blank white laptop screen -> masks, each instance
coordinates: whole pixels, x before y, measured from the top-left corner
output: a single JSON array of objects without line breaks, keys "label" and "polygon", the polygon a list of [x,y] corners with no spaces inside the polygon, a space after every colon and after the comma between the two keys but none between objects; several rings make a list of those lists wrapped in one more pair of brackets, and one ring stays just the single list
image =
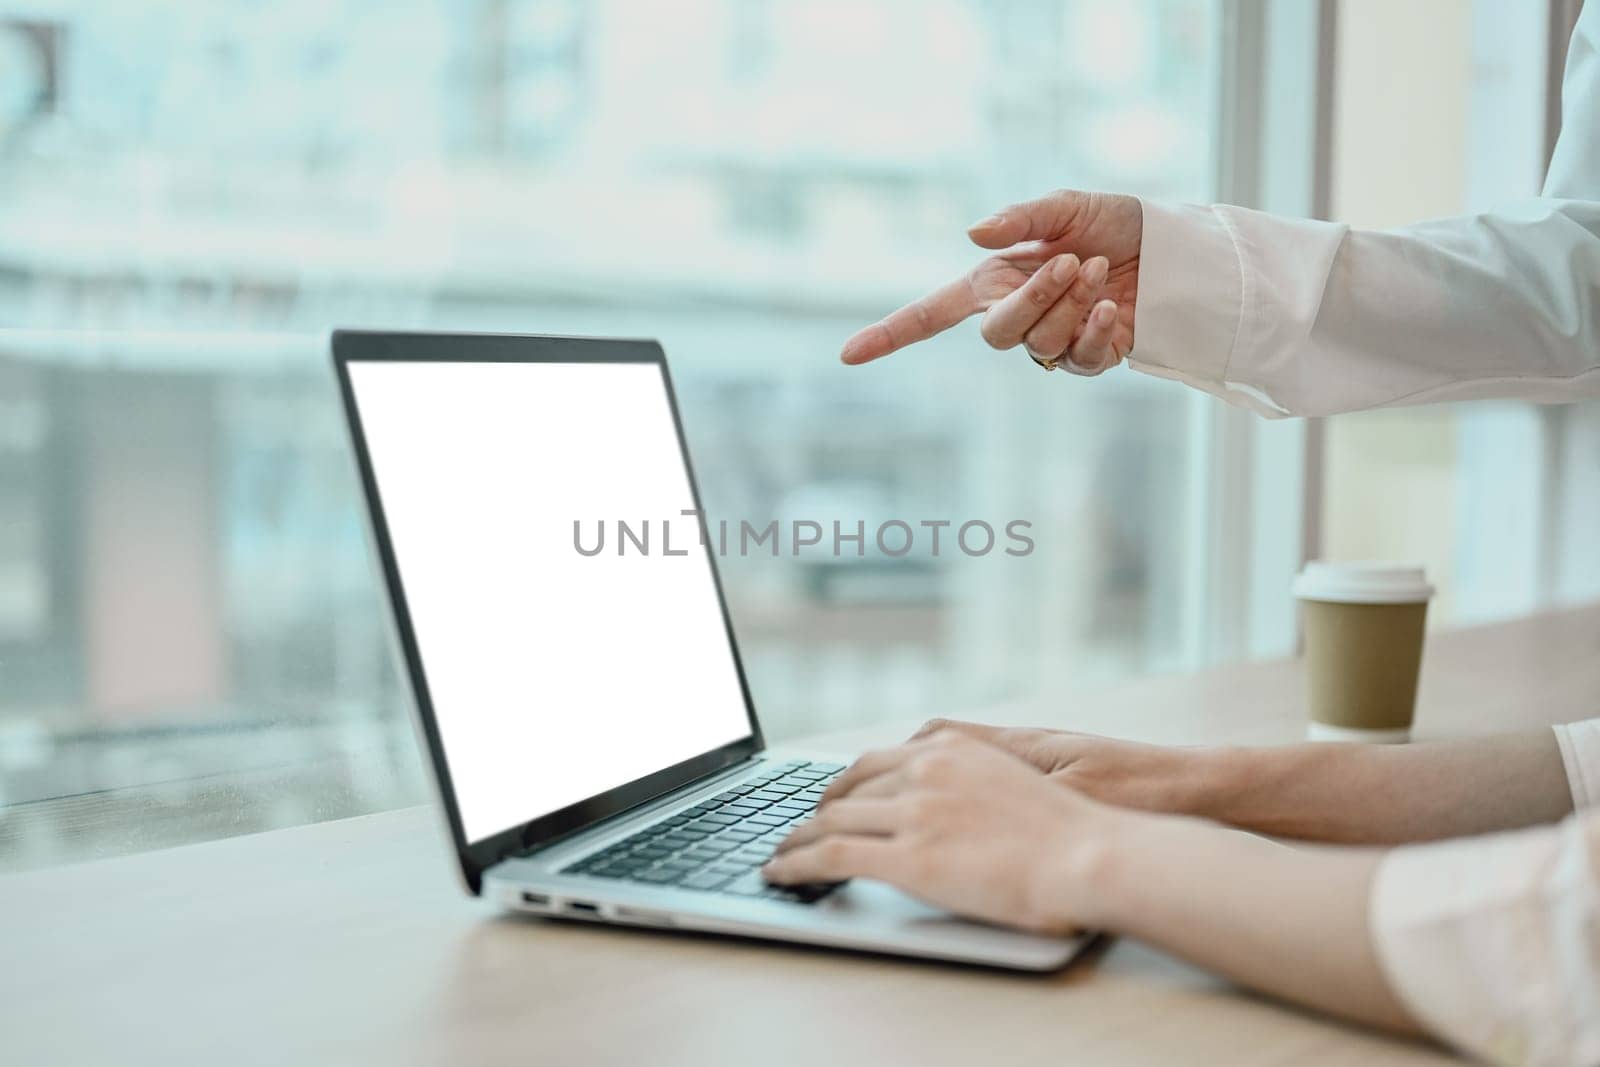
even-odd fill
[{"label": "blank white laptop screen", "polygon": [[[467,841],[476,841],[747,736],[751,729],[707,554],[684,510],[694,506],[661,369],[654,364],[350,362],[348,372]],[[650,552],[617,554],[618,519],[651,522]],[[574,521],[580,522],[584,549],[593,549],[603,519],[606,541],[599,555],[583,556],[574,547]],[[661,523],[671,522],[675,556],[661,553]]]}]

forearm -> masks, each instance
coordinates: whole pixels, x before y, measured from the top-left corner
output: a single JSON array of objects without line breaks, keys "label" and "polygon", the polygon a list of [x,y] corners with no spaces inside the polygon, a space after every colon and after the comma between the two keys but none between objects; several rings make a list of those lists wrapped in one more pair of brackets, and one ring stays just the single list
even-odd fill
[{"label": "forearm", "polygon": [[1187,812],[1252,830],[1280,836],[1339,843],[1391,844],[1477,834],[1557,821],[1573,809],[1559,748],[1551,730],[1539,730],[1477,739],[1395,746],[1305,744],[1280,748],[1207,749],[1196,755],[1202,766]]},{"label": "forearm", "polygon": [[1361,1022],[1408,1032],[1416,1027],[1395,996],[1377,961],[1369,928],[1368,905],[1374,872],[1382,852],[1362,849],[1292,849],[1194,819],[1120,812],[1103,845],[1097,847],[1087,877],[1096,906],[1087,917],[1096,926],[1143,940],[1253,988]]}]

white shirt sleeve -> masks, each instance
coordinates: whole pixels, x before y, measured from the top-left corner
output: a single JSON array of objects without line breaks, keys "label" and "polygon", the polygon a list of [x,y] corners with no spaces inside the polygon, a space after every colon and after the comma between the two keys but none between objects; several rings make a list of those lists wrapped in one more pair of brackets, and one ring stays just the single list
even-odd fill
[{"label": "white shirt sleeve", "polygon": [[1379,865],[1371,897],[1371,924],[1378,956],[1398,996],[1423,1026],[1458,1047],[1494,1063],[1589,1067],[1600,1061],[1600,811],[1573,815],[1554,827],[1396,848]]},{"label": "white shirt sleeve", "polygon": [[1564,89],[1564,123],[1543,198],[1514,203],[1484,214],[1440,220],[1389,231],[1361,231],[1336,223],[1280,217],[1228,206],[1174,206],[1145,201],[1134,350],[1128,360],[1136,370],[1179,380],[1271,416],[1314,415],[1405,404],[1490,397],[1550,401],[1600,397],[1600,2],[1583,9],[1570,49]]}]

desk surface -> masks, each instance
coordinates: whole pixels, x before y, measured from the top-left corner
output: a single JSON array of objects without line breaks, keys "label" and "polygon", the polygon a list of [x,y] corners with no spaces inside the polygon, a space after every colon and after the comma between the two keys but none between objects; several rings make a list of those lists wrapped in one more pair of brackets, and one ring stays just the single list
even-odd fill
[{"label": "desk surface", "polygon": [[[1159,952],[1124,939],[1062,975],[1038,978],[766,944],[508,918],[459,895],[430,811],[407,810],[0,878],[0,1058],[9,1063],[517,1064],[536,1063],[1035,1063],[1418,1064],[1452,1062],[1430,1046],[1388,1040],[1246,994]],[[1586,717],[1600,704],[1600,607],[1432,636],[1420,699],[1419,734],[1436,737]],[[1177,742],[1295,740],[1302,729],[1299,667],[1287,660],[1142,681],[1092,696],[1006,706],[987,716]],[[906,732],[900,727],[835,735],[841,745],[881,744]]]}]

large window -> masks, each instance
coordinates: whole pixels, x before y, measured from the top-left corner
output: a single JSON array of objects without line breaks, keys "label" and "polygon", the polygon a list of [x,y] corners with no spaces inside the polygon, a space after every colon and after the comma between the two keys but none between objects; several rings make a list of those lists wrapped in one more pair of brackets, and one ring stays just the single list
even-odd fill
[{"label": "large window", "polygon": [[323,348],[329,326],[358,325],[656,336],[668,350],[709,511],[732,518],[1030,520],[1039,548],[1029,557],[727,559],[724,572],[759,708],[772,736],[963,710],[1064,682],[1087,684],[1192,660],[1181,604],[1196,562],[1195,401],[1171,386],[1122,372],[1093,387],[987,352],[970,328],[869,370],[842,369],[835,353],[851,331],[970,264],[963,227],[1001,203],[1067,184],[1198,200],[1214,196],[1223,20],[1219,1],[679,0],[516,0],[107,3],[0,6],[0,721],[0,870],[379,809],[425,797]]},{"label": "large window", "polygon": [[868,369],[841,368],[838,344],[857,327],[970,265],[963,227],[1003,203],[1063,185],[1249,204],[1382,226],[1481,206],[1538,188],[1551,17],[1570,15],[1571,3],[1332,0],[483,0],[401,4],[362,0],[105,0],[0,4],[0,872],[382,809],[426,798],[324,349],[337,325],[654,336],[667,348],[708,510],[732,521],[1028,520],[1037,546],[1029,556],[732,556],[723,569],[757,704],[772,737],[954,713],[1048,693],[1065,700],[1128,676],[1292,649],[1288,579],[1304,553],[1421,557],[1442,585],[1435,621],[1482,618],[1599,593],[1596,411],[1487,404],[1269,425],[1194,392],[1121,370],[1091,384],[988,351],[970,326]]},{"label": "large window", "polygon": [[[1177,199],[1225,199],[1296,213],[1324,210],[1377,226],[1529,192],[1543,159],[1488,137],[1539,125],[1546,32],[1508,0],[1317,0],[454,0],[447,2],[172,0],[0,3],[0,871],[412,804],[426,797],[326,360],[326,330],[339,325],[654,336],[668,349],[708,510],[735,521],[1028,520],[1038,547],[1029,556],[730,557],[723,571],[758,706],[772,737],[950,713],[1046,694],[1083,694],[1122,677],[1293,648],[1288,579],[1303,553],[1421,555],[1445,584],[1438,619],[1475,618],[1600,591],[1593,553],[1594,412],[1494,406],[1268,425],[1194,392],[1121,370],[1089,383],[988,351],[969,325],[895,359],[852,371],[835,360],[848,333],[971,264],[962,229],[1000,204],[1066,185]],[[1485,507],[1488,484],[1531,487],[1515,509]]]}]

